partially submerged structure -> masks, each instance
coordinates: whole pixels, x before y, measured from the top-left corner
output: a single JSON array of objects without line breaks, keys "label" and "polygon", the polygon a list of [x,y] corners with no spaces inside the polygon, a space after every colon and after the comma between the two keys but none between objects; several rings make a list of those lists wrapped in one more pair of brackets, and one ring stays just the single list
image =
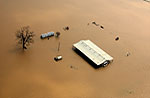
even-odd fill
[{"label": "partially submerged structure", "polygon": [[55,59],[53,60],[57,61],[62,60],[62,56],[60,55],[57,56],[53,58]]},{"label": "partially submerged structure", "polygon": [[91,64],[93,65],[93,67],[97,68],[101,66],[104,67],[108,65],[109,63],[113,61],[113,57],[112,57],[105,52],[97,46],[92,42],[89,40],[82,40],[77,43],[73,44],[73,49],[81,56],[85,59]]},{"label": "partially submerged structure", "polygon": [[54,32],[46,32],[48,33],[41,34],[41,39],[47,38],[53,36],[54,36]]}]

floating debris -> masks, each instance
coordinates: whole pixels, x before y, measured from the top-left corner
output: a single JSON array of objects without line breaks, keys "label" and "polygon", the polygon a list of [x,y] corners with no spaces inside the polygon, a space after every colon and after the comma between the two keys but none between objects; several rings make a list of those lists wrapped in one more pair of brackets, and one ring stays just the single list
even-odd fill
[{"label": "floating debris", "polygon": [[73,68],[72,64],[70,67],[71,68]]},{"label": "floating debris", "polygon": [[118,41],[119,39],[119,37],[116,37],[115,40]]},{"label": "floating debris", "polygon": [[95,20],[94,22],[93,20],[92,24],[96,24]]},{"label": "floating debris", "polygon": [[135,92],[132,90],[127,91],[128,94],[133,94]]},{"label": "floating debris", "polygon": [[130,54],[130,52],[127,52],[126,54],[127,58]]},{"label": "floating debris", "polygon": [[150,0],[142,0],[149,3],[150,3]]},{"label": "floating debris", "polygon": [[104,29],[104,27],[102,26],[99,27],[102,29]]},{"label": "floating debris", "polygon": [[63,28],[65,31],[70,29],[69,28],[68,26]]},{"label": "floating debris", "polygon": [[59,37],[60,36],[60,32],[56,32],[56,35],[54,36]]},{"label": "floating debris", "polygon": [[55,59],[53,60],[57,61],[62,60],[62,56],[60,55],[57,56],[53,58]]},{"label": "floating debris", "polygon": [[77,71],[78,68],[72,65],[70,65],[71,70],[72,69],[76,69]]},{"label": "floating debris", "polygon": [[99,26],[99,24],[98,24],[94,21],[91,23],[97,26]]},{"label": "floating debris", "polygon": [[41,34],[40,38],[41,36],[41,39],[48,38],[49,40],[49,37],[54,36],[54,32],[50,32],[42,34]]}]

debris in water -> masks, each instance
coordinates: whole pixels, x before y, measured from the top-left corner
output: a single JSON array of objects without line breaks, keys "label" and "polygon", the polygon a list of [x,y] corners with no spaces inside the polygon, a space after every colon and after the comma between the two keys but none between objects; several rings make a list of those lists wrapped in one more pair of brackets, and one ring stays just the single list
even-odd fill
[{"label": "debris in water", "polygon": [[131,90],[130,90],[129,89],[128,94],[131,94],[135,92]]},{"label": "debris in water", "polygon": [[63,28],[65,31],[70,29],[69,28],[68,26]]},{"label": "debris in water", "polygon": [[118,41],[119,39],[119,37],[116,37],[115,40]]},{"label": "debris in water", "polygon": [[150,3],[150,0],[142,0],[149,3]]},{"label": "debris in water", "polygon": [[70,65],[71,70],[72,69],[76,69],[77,71],[78,68],[72,65]]},{"label": "debris in water", "polygon": [[91,23],[97,26],[99,26],[99,24],[98,24],[94,21]]},{"label": "debris in water", "polygon": [[71,68],[73,68],[72,64],[70,67]]},{"label": "debris in water", "polygon": [[60,32],[56,32],[56,37],[59,37],[60,36]]},{"label": "debris in water", "polygon": [[127,52],[126,54],[127,58],[130,54],[130,52]]},{"label": "debris in water", "polygon": [[100,28],[104,29],[103,25],[102,27],[101,25]]},{"label": "debris in water", "polygon": [[96,24],[95,20],[94,22],[93,20],[92,24]]}]

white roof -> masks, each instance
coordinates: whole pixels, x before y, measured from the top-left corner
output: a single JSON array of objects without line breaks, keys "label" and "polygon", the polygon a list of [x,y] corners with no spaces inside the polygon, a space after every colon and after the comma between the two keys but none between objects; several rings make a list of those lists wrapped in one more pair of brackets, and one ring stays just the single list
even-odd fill
[{"label": "white roof", "polygon": [[89,40],[83,40],[79,41],[79,42],[74,44],[73,46],[79,50],[90,59],[96,64],[99,65],[106,61],[107,60],[112,61],[113,59],[113,57],[112,57],[105,52],[97,46],[92,42]]},{"label": "white roof", "polygon": [[43,37],[44,38],[54,35],[54,32],[48,32],[40,35]]}]

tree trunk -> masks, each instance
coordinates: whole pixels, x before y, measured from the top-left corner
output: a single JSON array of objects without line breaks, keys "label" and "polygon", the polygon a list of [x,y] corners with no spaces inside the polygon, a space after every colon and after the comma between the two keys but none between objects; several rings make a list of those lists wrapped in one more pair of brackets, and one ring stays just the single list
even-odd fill
[{"label": "tree trunk", "polygon": [[23,50],[26,49],[27,49],[25,45],[25,38],[23,36],[22,40],[23,38],[22,45]]},{"label": "tree trunk", "polygon": [[25,43],[23,41],[23,45],[22,43],[23,47],[23,49],[28,49],[25,47]]}]

